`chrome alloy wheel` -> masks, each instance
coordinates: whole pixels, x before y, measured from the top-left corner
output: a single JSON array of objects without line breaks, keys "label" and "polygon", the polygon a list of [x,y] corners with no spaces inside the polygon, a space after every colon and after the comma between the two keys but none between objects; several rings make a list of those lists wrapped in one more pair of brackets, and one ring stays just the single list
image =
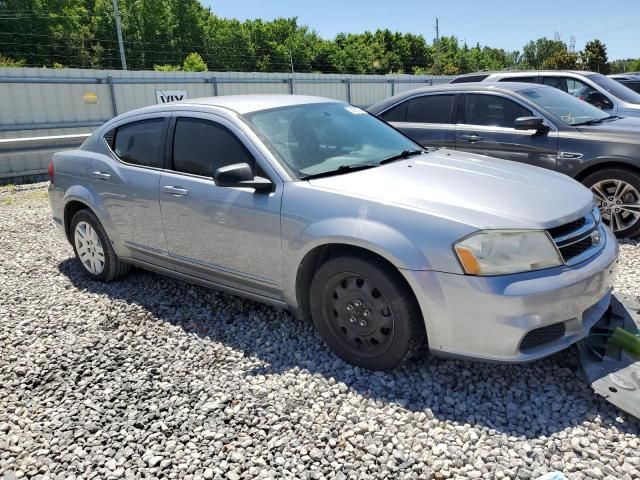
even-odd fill
[{"label": "chrome alloy wheel", "polygon": [[631,184],[621,180],[614,179],[598,181],[590,188],[596,197],[599,208],[602,214],[603,220],[607,223],[614,233],[625,230],[631,227],[640,220],[640,192]]},{"label": "chrome alloy wheel", "polygon": [[105,263],[105,256],[103,248],[99,238],[94,228],[88,222],[82,221],[77,224],[74,234],[74,240],[78,256],[81,262],[88,272],[94,275],[98,275],[102,273]]}]

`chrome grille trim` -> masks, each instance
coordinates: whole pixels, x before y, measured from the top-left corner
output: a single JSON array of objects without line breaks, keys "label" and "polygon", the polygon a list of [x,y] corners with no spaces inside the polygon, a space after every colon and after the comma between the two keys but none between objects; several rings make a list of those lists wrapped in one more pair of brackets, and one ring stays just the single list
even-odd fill
[{"label": "chrome grille trim", "polygon": [[[559,226],[547,230],[554,242],[565,264],[571,266],[586,260],[596,254],[604,247],[605,239],[605,232],[599,220],[599,216],[591,212],[583,217]],[[582,225],[572,231],[566,232],[567,227],[573,225]],[[554,236],[550,233],[554,231],[563,231],[562,234]],[[592,239],[591,243],[586,241]],[[581,243],[585,245],[577,245]]]}]

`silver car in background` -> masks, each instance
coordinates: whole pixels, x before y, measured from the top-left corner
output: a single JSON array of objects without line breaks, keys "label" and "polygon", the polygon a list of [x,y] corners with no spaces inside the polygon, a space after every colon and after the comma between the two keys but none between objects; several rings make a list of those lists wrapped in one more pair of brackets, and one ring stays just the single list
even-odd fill
[{"label": "silver car in background", "polygon": [[88,280],[111,281],[127,273],[130,264],[289,309],[299,317],[311,319],[329,348],[348,362],[371,369],[391,369],[427,342],[432,353],[497,361],[529,361],[560,351],[584,336],[609,305],[618,247],[615,238],[602,223],[591,192],[568,177],[536,167],[443,149],[428,151],[373,116],[345,103],[322,98],[285,95],[257,95],[208,98],[144,108],[121,115],[102,126],[77,150],[55,154],[50,167],[50,201],[54,219],[73,246]]}]

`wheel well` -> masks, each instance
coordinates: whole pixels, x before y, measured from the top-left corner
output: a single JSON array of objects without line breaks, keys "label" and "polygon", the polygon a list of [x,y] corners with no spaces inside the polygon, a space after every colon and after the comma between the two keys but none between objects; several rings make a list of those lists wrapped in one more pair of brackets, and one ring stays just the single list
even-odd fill
[{"label": "wheel well", "polygon": [[65,205],[63,218],[65,231],[67,238],[70,243],[72,242],[71,234],[70,230],[71,220],[76,213],[81,210],[90,208],[87,205],[79,201],[70,201]]},{"label": "wheel well", "polygon": [[637,168],[632,165],[622,162],[611,161],[613,162],[606,162],[593,165],[580,172],[575,178],[576,180],[581,182],[591,174],[601,170],[612,168],[627,170],[636,173],[640,173],[640,169]]},{"label": "wheel well", "polygon": [[[306,254],[299,266],[296,279],[296,297],[298,304],[298,316],[305,321],[311,322],[310,305],[310,288],[314,274],[321,265],[330,259],[340,255],[363,256],[379,259],[390,266],[393,270],[398,271],[397,267],[380,255],[364,248],[343,244],[326,244],[315,248]],[[400,273],[399,278],[404,282],[405,286],[415,299],[415,294],[408,283]]]}]

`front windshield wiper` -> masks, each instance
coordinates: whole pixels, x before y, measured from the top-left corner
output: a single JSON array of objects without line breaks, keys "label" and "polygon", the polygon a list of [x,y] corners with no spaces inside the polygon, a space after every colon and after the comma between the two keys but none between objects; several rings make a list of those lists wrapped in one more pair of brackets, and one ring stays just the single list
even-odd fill
[{"label": "front windshield wiper", "polygon": [[408,149],[410,150],[405,150],[398,154],[394,155],[382,160],[379,162],[381,165],[387,163],[398,160],[407,158],[424,153],[424,149]]},{"label": "front windshield wiper", "polygon": [[377,163],[361,163],[357,164],[348,164],[340,165],[338,168],[314,174],[307,175],[301,177],[301,180],[307,180],[346,173],[370,168],[378,167],[381,164]]},{"label": "front windshield wiper", "polygon": [[609,120],[622,118],[624,118],[617,115],[609,115],[609,116],[598,119],[587,120],[587,121],[574,124],[574,126],[588,125],[592,125],[599,124],[606,120]]}]

